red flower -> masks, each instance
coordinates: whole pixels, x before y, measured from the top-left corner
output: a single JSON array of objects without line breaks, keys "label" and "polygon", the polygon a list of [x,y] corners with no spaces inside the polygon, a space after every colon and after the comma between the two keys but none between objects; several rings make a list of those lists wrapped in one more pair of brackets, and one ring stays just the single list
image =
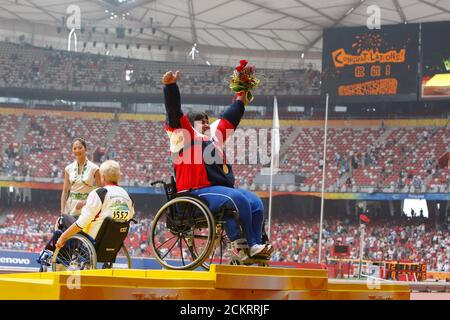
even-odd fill
[{"label": "red flower", "polygon": [[238,70],[236,71],[241,72],[243,69],[244,71],[244,69],[248,63],[248,61],[246,60],[240,60],[240,65],[235,68],[235,70]]}]

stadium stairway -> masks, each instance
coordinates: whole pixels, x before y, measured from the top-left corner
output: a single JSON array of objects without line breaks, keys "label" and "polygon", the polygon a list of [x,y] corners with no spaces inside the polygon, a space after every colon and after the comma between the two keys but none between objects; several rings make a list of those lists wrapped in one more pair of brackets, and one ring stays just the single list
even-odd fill
[{"label": "stadium stairway", "polygon": [[[289,148],[294,142],[296,138],[297,138],[301,131],[301,128],[299,127],[293,127],[294,129],[292,133],[288,136],[283,144],[281,144],[280,149],[279,156],[280,154],[280,161],[284,160],[288,155],[287,152]],[[263,168],[262,170],[267,170],[267,168]]]},{"label": "stadium stairway", "polygon": [[280,158],[282,159],[284,155],[287,151],[289,147],[293,144],[294,141],[300,133],[301,132],[301,128],[299,127],[292,127],[294,128],[293,132],[289,135],[285,141],[280,147]]},{"label": "stadium stairway", "polygon": [[117,119],[116,118],[113,122],[110,130],[106,136],[106,144],[108,145],[112,145],[115,138],[119,130],[120,125],[120,121]]},{"label": "stadium stairway", "polygon": [[22,115],[21,120],[18,128],[15,134],[14,139],[14,143],[22,144],[20,143],[22,143],[26,133],[27,133],[28,129],[28,126],[29,118],[25,113],[23,114]]},{"label": "stadium stairway", "polygon": [[[387,139],[391,134],[391,133],[395,131],[396,128],[392,127],[385,127],[385,129],[384,131],[377,140],[374,141],[374,144],[377,145],[383,145],[385,144]],[[353,170],[352,173],[345,173],[340,179],[339,183],[339,187],[340,187],[346,182],[349,177],[353,178],[353,172],[354,174]],[[381,181],[381,185],[383,185],[385,181]]]},{"label": "stadium stairway", "polygon": [[395,129],[396,128],[390,127],[386,127],[384,132],[383,133],[379,138],[379,139],[374,142],[377,144],[383,144],[390,135]]}]

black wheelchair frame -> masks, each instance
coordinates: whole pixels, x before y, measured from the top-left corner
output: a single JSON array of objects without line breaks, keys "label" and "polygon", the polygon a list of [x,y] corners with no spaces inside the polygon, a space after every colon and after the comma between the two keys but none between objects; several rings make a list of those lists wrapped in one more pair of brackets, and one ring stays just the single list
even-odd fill
[{"label": "black wheelchair frame", "polygon": [[103,269],[111,269],[116,260],[118,253],[121,249],[127,260],[128,269],[132,267],[132,261],[127,249],[124,245],[124,241],[128,234],[131,221],[137,223],[134,219],[124,222],[118,222],[109,217],[104,220],[96,237],[95,240],[89,236],[81,232],[68,239],[63,247],[55,250],[52,257],[52,267],[53,271],[65,270],[69,270],[73,271],[78,270],[97,269],[97,263],[103,263]]},{"label": "black wheelchair frame", "polygon": [[[191,270],[199,267],[208,270],[213,262],[223,263],[228,250],[227,247],[230,242],[225,233],[226,220],[231,217],[237,220],[237,225],[240,227],[238,209],[221,208],[219,212],[212,213],[205,200],[188,192],[177,193],[175,180],[172,175],[170,183],[160,180],[152,182],[151,186],[162,185],[164,189],[167,201],[157,212],[151,224],[150,231],[150,246],[157,261],[165,268],[176,270]],[[249,258],[244,261],[232,253],[229,258],[231,264],[256,264],[264,266],[268,266],[268,259],[262,258]],[[171,250],[177,251],[175,257],[171,256]],[[243,234],[242,227],[240,229],[241,239]],[[167,243],[169,248],[161,248]],[[264,238],[268,238],[264,231]]]}]

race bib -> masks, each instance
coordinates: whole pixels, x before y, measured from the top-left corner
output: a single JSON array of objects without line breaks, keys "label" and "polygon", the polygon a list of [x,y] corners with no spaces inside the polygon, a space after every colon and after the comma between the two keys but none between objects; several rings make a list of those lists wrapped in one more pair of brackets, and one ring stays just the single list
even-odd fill
[{"label": "race bib", "polygon": [[129,220],[130,210],[127,204],[119,204],[121,205],[116,205],[113,207],[112,208],[112,217],[114,221],[120,222],[124,222]]}]

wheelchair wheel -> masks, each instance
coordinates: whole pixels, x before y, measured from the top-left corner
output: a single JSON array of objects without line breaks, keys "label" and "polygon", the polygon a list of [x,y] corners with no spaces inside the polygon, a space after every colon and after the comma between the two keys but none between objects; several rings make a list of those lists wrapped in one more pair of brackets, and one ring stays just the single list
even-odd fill
[{"label": "wheelchair wheel", "polygon": [[224,261],[229,259],[230,257],[229,247],[230,243],[223,227],[223,225],[216,225],[216,236],[211,254],[206,258],[202,264],[202,267],[206,270],[210,270],[210,265],[214,263],[216,264],[220,264],[224,263]]},{"label": "wheelchair wheel", "polygon": [[[213,215],[215,223],[216,234],[211,253],[204,261],[201,265],[204,270],[210,271],[210,264],[221,264],[231,259],[232,255],[230,248],[230,242],[226,234],[225,229],[225,221],[217,221],[215,216]],[[198,202],[209,212],[209,209],[202,201]],[[195,248],[194,254],[199,257],[199,254]]]},{"label": "wheelchair wheel", "polygon": [[53,271],[72,271],[81,270],[96,269],[97,265],[97,257],[95,249],[91,241],[84,236],[79,234],[76,234],[67,240],[64,246],[56,249],[52,258],[52,265]]},{"label": "wheelchair wheel", "polygon": [[177,270],[185,270],[194,269],[201,265],[210,255],[214,245],[214,241],[216,234],[214,219],[210,211],[199,200],[189,197],[180,197],[171,200],[164,205],[157,213],[151,225],[150,234],[150,245],[155,256],[159,263],[166,268]]}]

